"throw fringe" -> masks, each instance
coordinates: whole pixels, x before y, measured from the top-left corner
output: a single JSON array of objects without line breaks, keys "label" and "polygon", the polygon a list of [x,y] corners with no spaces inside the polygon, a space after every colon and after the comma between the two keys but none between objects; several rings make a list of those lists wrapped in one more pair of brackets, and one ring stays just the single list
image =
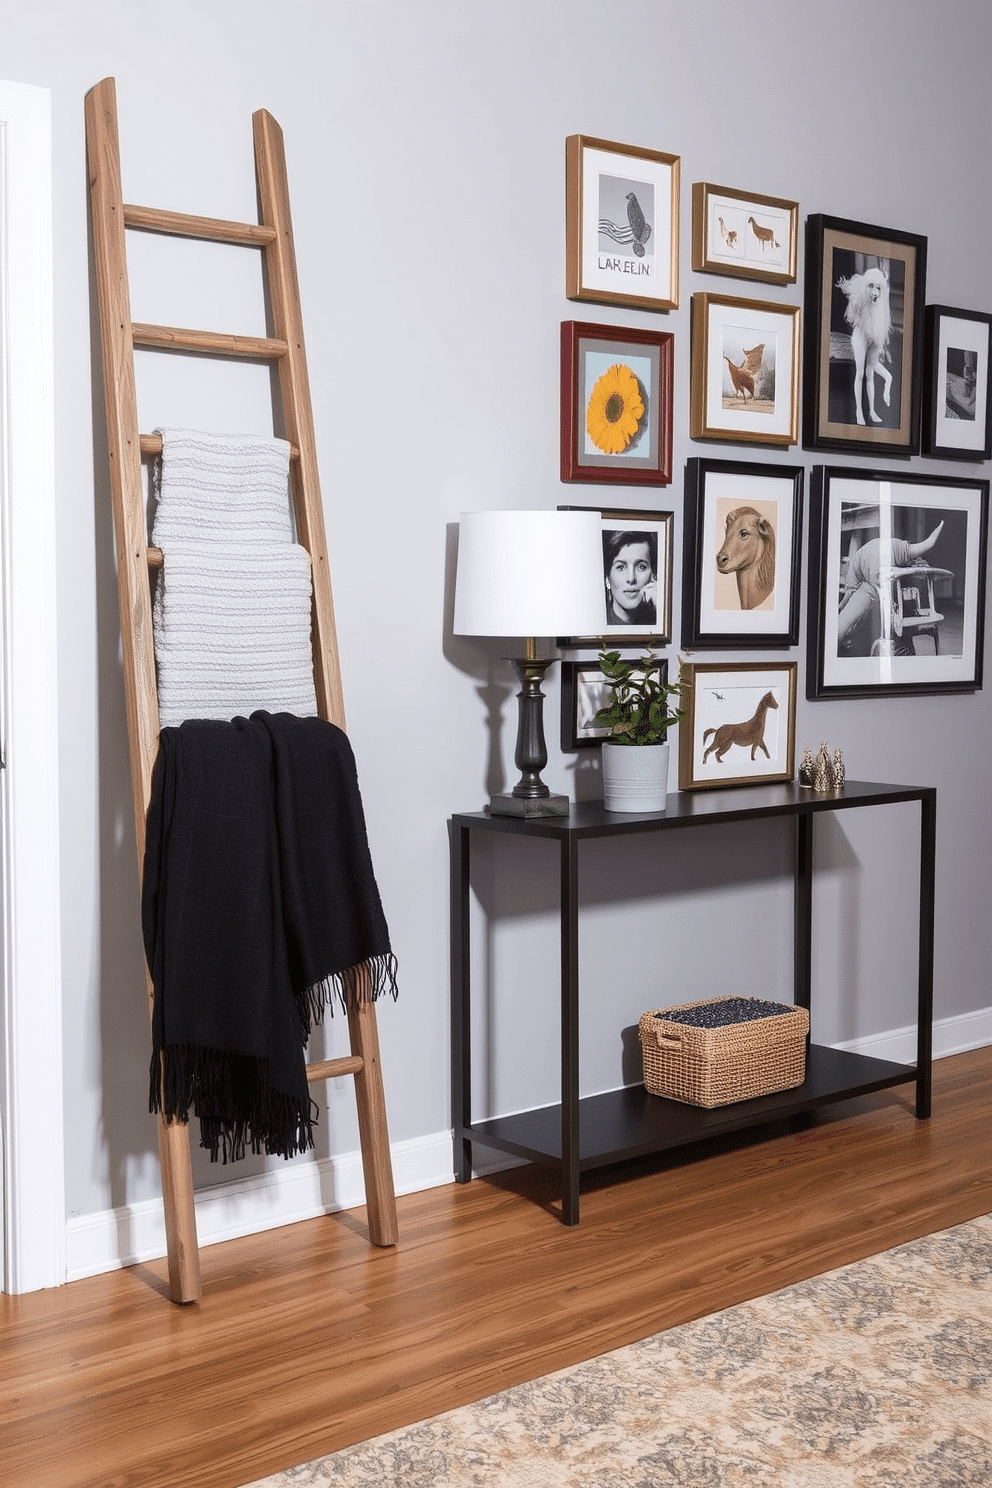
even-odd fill
[{"label": "throw fringe", "polygon": [[376,1002],[380,997],[389,994],[395,1002],[398,996],[397,973],[397,959],[393,953],[383,953],[338,973],[329,974],[297,994],[297,1004],[304,1033],[308,1038],[312,1027],[322,1023],[326,1010],[333,1018],[336,1005],[345,1013],[357,1006]]},{"label": "throw fringe", "polygon": [[308,1094],[299,1099],[270,1085],[267,1061],[226,1051],[187,1044],[168,1045],[153,1052],[150,1069],[150,1111],[187,1124],[191,1112],[200,1119],[201,1146],[210,1151],[212,1161],[234,1162],[243,1159],[248,1152],[289,1158],[312,1149],[314,1141],[313,1129],[320,1111]]}]

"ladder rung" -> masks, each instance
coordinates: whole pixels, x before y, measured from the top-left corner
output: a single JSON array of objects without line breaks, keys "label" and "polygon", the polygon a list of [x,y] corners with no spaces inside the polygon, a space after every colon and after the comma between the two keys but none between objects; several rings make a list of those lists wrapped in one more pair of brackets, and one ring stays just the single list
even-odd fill
[{"label": "ladder rung", "polygon": [[359,1056],[345,1056],[337,1058],[313,1063],[306,1067],[307,1080],[311,1083],[341,1076],[358,1074],[364,1067],[364,1059]]},{"label": "ladder rung", "polygon": [[132,323],[132,343],[137,347],[211,353],[218,355],[245,357],[257,360],[279,360],[287,354],[288,347],[284,339],[252,337],[166,326]]},{"label": "ladder rung", "polygon": [[[154,434],[139,434],[141,456],[156,456],[162,454],[162,435]],[[289,456],[291,462],[299,459],[299,450],[297,446],[290,445]]]},{"label": "ladder rung", "polygon": [[123,207],[125,225],[130,228],[243,246],[264,247],[276,238],[276,230],[272,227],[197,216],[125,203]]}]

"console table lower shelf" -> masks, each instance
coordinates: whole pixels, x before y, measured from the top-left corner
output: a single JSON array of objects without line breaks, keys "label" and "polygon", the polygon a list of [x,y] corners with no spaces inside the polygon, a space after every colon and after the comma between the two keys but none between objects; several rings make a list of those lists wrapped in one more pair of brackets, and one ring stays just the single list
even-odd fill
[{"label": "console table lower shelf", "polygon": [[[633,1085],[579,1100],[579,1170],[589,1171],[639,1156],[644,1156],[799,1115],[817,1108],[916,1080],[917,1068],[814,1044],[807,1049],[806,1078],[801,1086],[755,1099],[715,1108],[700,1108],[650,1094],[643,1085]],[[468,1140],[556,1170],[562,1167],[562,1109],[560,1103],[519,1113],[473,1122],[463,1133]]]},{"label": "console table lower shelf", "polygon": [[[471,1180],[474,1142],[561,1171],[562,1221],[571,1226],[579,1221],[579,1177],[582,1172],[786,1118],[893,1086],[915,1082],[915,1111],[921,1121],[930,1116],[931,1096],[936,789],[849,780],[841,792],[815,793],[795,783],[669,795],[666,812],[612,814],[596,801],[572,805],[568,817],[514,817],[465,812],[450,820],[451,871],[452,1037],[454,1172],[459,1183]],[[792,821],[794,833],[794,1002],[810,1009],[812,979],[813,821],[860,808],[917,806],[919,810],[918,974],[916,991],[917,1059],[911,1066],[808,1043],[806,1073],[801,1087],[709,1110],[650,1095],[641,1084],[582,1099],[579,1092],[579,846],[595,838],[622,840],[645,834],[661,847],[675,832],[778,817]],[[470,891],[472,838],[477,833],[508,834],[520,840],[542,839],[557,845],[561,952],[560,1002],[561,1102],[506,1116],[475,1120],[472,1111]]]}]

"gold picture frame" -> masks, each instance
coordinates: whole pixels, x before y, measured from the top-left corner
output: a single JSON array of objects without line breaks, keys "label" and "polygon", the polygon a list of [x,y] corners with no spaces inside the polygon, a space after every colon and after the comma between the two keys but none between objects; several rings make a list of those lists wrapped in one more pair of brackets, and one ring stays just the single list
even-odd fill
[{"label": "gold picture frame", "polygon": [[566,298],[663,312],[679,307],[679,254],[680,156],[581,135],[566,138]]},{"label": "gold picture frame", "polygon": [[794,777],[798,664],[794,661],[770,661],[758,662],[710,662],[683,663],[680,679],[685,683],[684,714],[679,726],[679,789],[687,791],[786,782]]},{"label": "gold picture frame", "polygon": [[694,271],[751,279],[772,284],[784,285],[797,282],[799,206],[797,201],[696,181],[692,188],[692,267]]},{"label": "gold picture frame", "polygon": [[783,447],[797,443],[799,431],[800,348],[800,306],[744,299],[717,294],[697,293],[692,295],[690,437]]}]

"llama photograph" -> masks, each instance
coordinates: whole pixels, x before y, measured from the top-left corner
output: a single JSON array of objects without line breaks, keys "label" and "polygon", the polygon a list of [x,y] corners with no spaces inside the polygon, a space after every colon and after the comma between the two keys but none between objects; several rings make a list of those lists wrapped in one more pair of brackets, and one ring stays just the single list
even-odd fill
[{"label": "llama photograph", "polygon": [[902,398],[902,359],[905,265],[899,259],[889,259],[835,247],[833,261],[830,333],[828,414],[831,422],[896,429],[900,424]]},{"label": "llama photograph", "polygon": [[916,234],[812,214],[806,222],[806,322],[805,327],[803,441],[805,448],[861,450],[867,445],[911,454],[920,452],[927,240]]}]

